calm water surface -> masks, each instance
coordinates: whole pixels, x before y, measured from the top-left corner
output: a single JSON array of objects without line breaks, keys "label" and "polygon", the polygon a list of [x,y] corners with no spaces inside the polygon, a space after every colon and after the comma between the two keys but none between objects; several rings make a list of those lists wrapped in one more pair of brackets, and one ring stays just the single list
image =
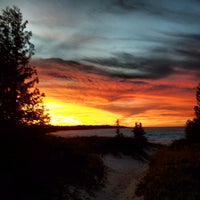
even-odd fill
[{"label": "calm water surface", "polygon": [[[161,127],[163,128],[144,128],[145,132],[146,132],[146,136],[150,142],[153,142],[165,144],[169,144],[174,140],[184,138],[185,134],[184,129],[185,131],[184,127],[169,127],[165,128]],[[91,130],[69,130],[53,132],[52,134],[64,137],[84,136],[115,136],[116,134],[116,129],[93,129]],[[132,129],[130,128],[121,128],[120,131],[122,133],[126,136],[132,136],[133,134]]]}]

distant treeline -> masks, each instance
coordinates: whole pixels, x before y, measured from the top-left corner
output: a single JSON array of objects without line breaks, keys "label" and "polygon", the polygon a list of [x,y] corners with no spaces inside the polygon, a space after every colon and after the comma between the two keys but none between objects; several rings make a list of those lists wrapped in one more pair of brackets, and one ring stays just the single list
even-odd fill
[{"label": "distant treeline", "polygon": [[[115,128],[119,128],[120,127],[115,126],[107,125],[84,125],[68,126],[62,126],[48,125],[44,125],[43,128],[46,132],[52,132],[66,130],[83,130],[98,129],[104,129]],[[122,128],[129,128],[125,126],[120,126],[121,129]]]},{"label": "distant treeline", "polygon": [[[26,133],[32,133],[36,135],[46,134],[52,132],[60,131],[77,130],[88,130],[99,129],[103,129],[120,128],[116,126],[104,125],[86,125],[68,126],[63,126],[45,125],[16,125],[14,126],[8,122],[3,122],[5,123],[0,123],[0,126],[2,130],[8,130],[5,132],[14,133],[12,134],[21,132]],[[127,128],[129,127],[121,126],[119,127],[122,128]],[[1,135],[6,133],[2,131]]]}]

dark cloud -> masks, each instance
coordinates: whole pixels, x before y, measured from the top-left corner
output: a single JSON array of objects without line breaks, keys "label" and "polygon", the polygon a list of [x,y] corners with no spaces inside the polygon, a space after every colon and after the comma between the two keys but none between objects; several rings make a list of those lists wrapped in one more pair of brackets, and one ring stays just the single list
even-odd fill
[{"label": "dark cloud", "polygon": [[75,81],[75,79],[70,76],[55,72],[50,72],[46,74],[50,75],[48,76],[54,77],[60,79],[62,79],[66,81]]},{"label": "dark cloud", "polygon": [[144,85],[142,86],[148,85],[148,82],[145,81],[141,81],[137,80],[139,81],[132,79],[134,80],[130,80],[122,79],[119,81],[123,83],[124,82],[136,85],[140,86]]},{"label": "dark cloud", "polygon": [[113,0],[115,1],[111,1],[105,8],[106,8],[106,12],[119,13],[117,14],[121,13],[130,12],[134,11],[134,12],[138,11],[142,11],[155,14],[161,14],[161,9],[157,6],[148,2],[149,1],[143,0],[139,0],[141,1],[135,0]]},{"label": "dark cloud", "polygon": [[79,78],[84,79],[84,81],[95,83],[91,80],[93,79],[87,78],[91,75],[99,75],[104,77],[105,76],[109,76],[109,74],[107,74],[107,71],[101,68],[94,65],[90,65],[81,63],[76,61],[69,60],[65,60],[58,58],[50,58],[46,59],[33,59],[31,62],[32,65],[34,65],[42,70],[45,70],[48,75],[55,78],[64,80],[69,81],[75,81]]},{"label": "dark cloud", "polygon": [[199,50],[200,42],[200,31],[199,33],[193,34],[178,34],[174,35],[180,40],[174,45],[174,50],[177,55],[183,59],[177,62],[179,67],[185,69],[189,70],[187,71],[195,72],[199,77],[200,73],[200,48]]},{"label": "dark cloud", "polygon": [[149,92],[157,92],[162,91],[163,94],[164,92],[168,93],[168,91],[179,93],[188,93],[188,92],[190,93],[194,91],[194,87],[191,87],[187,86],[183,87],[176,85],[169,84],[171,83],[169,82],[168,84],[164,84],[154,85],[149,86],[148,89]]},{"label": "dark cloud", "polygon": [[122,9],[130,11],[131,10],[140,10],[146,8],[147,5],[145,5],[147,4],[143,2],[145,1],[140,0],[142,1],[136,1],[132,0],[134,1],[122,0],[115,0],[117,1],[113,2],[113,6],[116,6]]},{"label": "dark cloud", "polygon": [[[136,12],[138,11],[157,16],[162,17],[165,19],[168,19],[177,21],[181,21],[185,22],[185,20],[188,21],[192,22],[196,17],[197,21],[199,16],[200,16],[198,12],[194,12],[191,7],[186,7],[189,9],[174,9],[174,7],[179,7],[182,5],[187,5],[187,1],[176,1],[174,4],[174,0],[166,2],[169,4],[164,4],[161,2],[157,1],[139,0],[141,1],[135,0],[115,0],[114,2],[113,0],[109,6],[107,6],[107,12],[119,13],[132,12],[132,11]],[[167,5],[171,5],[172,6],[167,6]]]},{"label": "dark cloud", "polygon": [[150,58],[136,57],[130,54],[124,53],[118,53],[118,54],[110,58],[103,58],[85,59],[85,60],[94,64],[103,65],[101,66],[106,66],[106,71],[108,76],[124,78],[132,78],[153,79],[157,79],[165,77],[169,75],[174,72],[171,61],[165,58]]},{"label": "dark cloud", "polygon": [[149,88],[149,91],[159,91],[168,90],[172,90],[177,89],[177,86],[172,85],[168,84],[161,84],[159,85],[155,85]]},{"label": "dark cloud", "polygon": [[[114,53],[109,57],[99,57],[87,58],[81,59],[85,62],[67,61],[62,59],[56,58],[52,58],[48,61],[53,61],[59,64],[60,70],[66,70],[61,68],[69,65],[85,73],[96,74],[104,76],[114,78],[118,78],[121,82],[125,79],[160,79],[166,77],[175,73],[177,73],[177,68],[181,69],[186,70],[195,74],[198,76],[200,75],[200,52],[199,48],[200,42],[200,33],[193,34],[179,33],[162,33],[167,39],[162,41],[161,38],[156,38],[159,43],[155,43],[155,46],[148,49],[147,53],[142,56],[122,52],[120,53]],[[70,80],[70,78],[65,75],[61,75],[60,78]],[[57,73],[57,77],[59,76]]]},{"label": "dark cloud", "polygon": [[106,72],[108,76],[124,78],[131,79],[129,78],[155,79],[159,79],[167,76],[177,72],[174,68],[184,69],[193,72],[198,76],[200,75],[200,48],[199,50],[200,42],[200,32],[195,34],[177,33],[162,33],[167,36],[167,39],[160,41],[159,45],[152,47],[148,49],[149,55],[147,52],[143,57],[127,53],[114,53],[113,56],[106,58],[86,58],[85,60],[89,62],[94,65],[102,66],[102,71]]},{"label": "dark cloud", "polygon": [[172,65],[179,67],[180,68],[187,69],[192,71],[196,71],[197,75],[198,74],[200,73],[200,48],[199,50],[200,42],[200,30],[199,32],[193,33],[194,34],[178,32],[180,33],[162,33],[165,35],[169,36],[168,40],[167,41],[168,44],[164,46],[160,47],[155,47],[151,49],[152,53],[156,58],[156,55],[168,55],[172,57],[173,57],[173,61],[170,57]]},{"label": "dark cloud", "polygon": [[50,58],[46,59],[43,60],[45,60],[54,62],[61,65],[68,65],[72,66],[77,65],[81,65],[79,62],[71,60],[67,60],[67,61],[60,58]]},{"label": "dark cloud", "polygon": [[146,0],[139,0],[141,1],[135,0],[105,0],[104,4],[100,4],[105,6],[102,6],[98,5],[98,8],[92,10],[93,14],[96,13],[103,13],[122,14],[126,14],[132,12],[145,12],[158,15],[158,14],[160,15],[162,13],[160,7],[156,5],[153,3],[151,3]]}]

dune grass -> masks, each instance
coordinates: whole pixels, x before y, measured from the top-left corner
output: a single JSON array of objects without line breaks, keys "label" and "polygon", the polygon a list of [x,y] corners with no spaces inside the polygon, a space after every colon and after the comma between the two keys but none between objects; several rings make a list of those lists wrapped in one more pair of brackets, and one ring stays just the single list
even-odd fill
[{"label": "dune grass", "polygon": [[120,155],[121,154],[132,156],[134,158],[141,160],[148,160],[149,158],[148,150],[153,148],[157,148],[161,145],[149,143],[148,141],[141,139],[140,138],[136,139],[132,137],[118,137],[96,136],[92,136],[90,137],[79,137],[67,138],[66,141],[73,145],[78,147],[84,151],[88,151],[86,152],[91,153],[97,154],[102,156],[106,154]]},{"label": "dune grass", "polygon": [[186,140],[180,140],[176,141],[169,146],[165,147],[158,151],[150,163],[150,167],[148,173],[140,183],[136,192],[138,196],[144,195],[144,200],[200,200],[200,192],[199,188],[200,184],[200,143],[190,143]]}]

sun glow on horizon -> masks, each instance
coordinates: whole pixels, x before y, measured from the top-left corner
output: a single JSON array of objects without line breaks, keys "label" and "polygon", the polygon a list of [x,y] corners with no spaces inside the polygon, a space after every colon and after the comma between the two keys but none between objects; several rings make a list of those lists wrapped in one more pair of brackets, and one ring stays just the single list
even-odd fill
[{"label": "sun glow on horizon", "polygon": [[[168,116],[167,111],[162,110],[158,111],[159,110],[152,110],[145,113],[137,114],[130,116],[125,117],[122,115],[109,112],[104,110],[98,109],[93,108],[80,105],[71,103],[67,103],[54,99],[46,98],[44,102],[49,114],[51,119],[50,123],[53,125],[67,126],[82,125],[115,125],[116,120],[119,119],[120,121],[120,125],[128,126],[129,127],[133,127],[136,121],[142,122],[143,126],[148,127],[152,127],[175,126],[184,126],[188,118],[181,116],[178,120],[175,112]],[[161,117],[161,113],[165,113],[167,115]],[[174,113],[176,117],[172,117]],[[171,119],[174,118],[174,120]]]},{"label": "sun glow on horizon", "polygon": [[111,113],[106,111],[89,107],[82,106],[77,104],[67,103],[60,101],[56,99],[51,99],[47,98],[43,101],[47,109],[51,119],[50,123],[53,125],[104,125],[102,124],[110,125],[114,125],[115,122],[117,118],[121,117],[120,115]]},{"label": "sun glow on horizon", "polygon": [[74,125],[83,125],[82,122],[77,119],[76,120],[74,116],[61,116],[63,115],[55,116],[54,114],[50,114],[51,120],[51,125],[71,125],[69,126]]}]

